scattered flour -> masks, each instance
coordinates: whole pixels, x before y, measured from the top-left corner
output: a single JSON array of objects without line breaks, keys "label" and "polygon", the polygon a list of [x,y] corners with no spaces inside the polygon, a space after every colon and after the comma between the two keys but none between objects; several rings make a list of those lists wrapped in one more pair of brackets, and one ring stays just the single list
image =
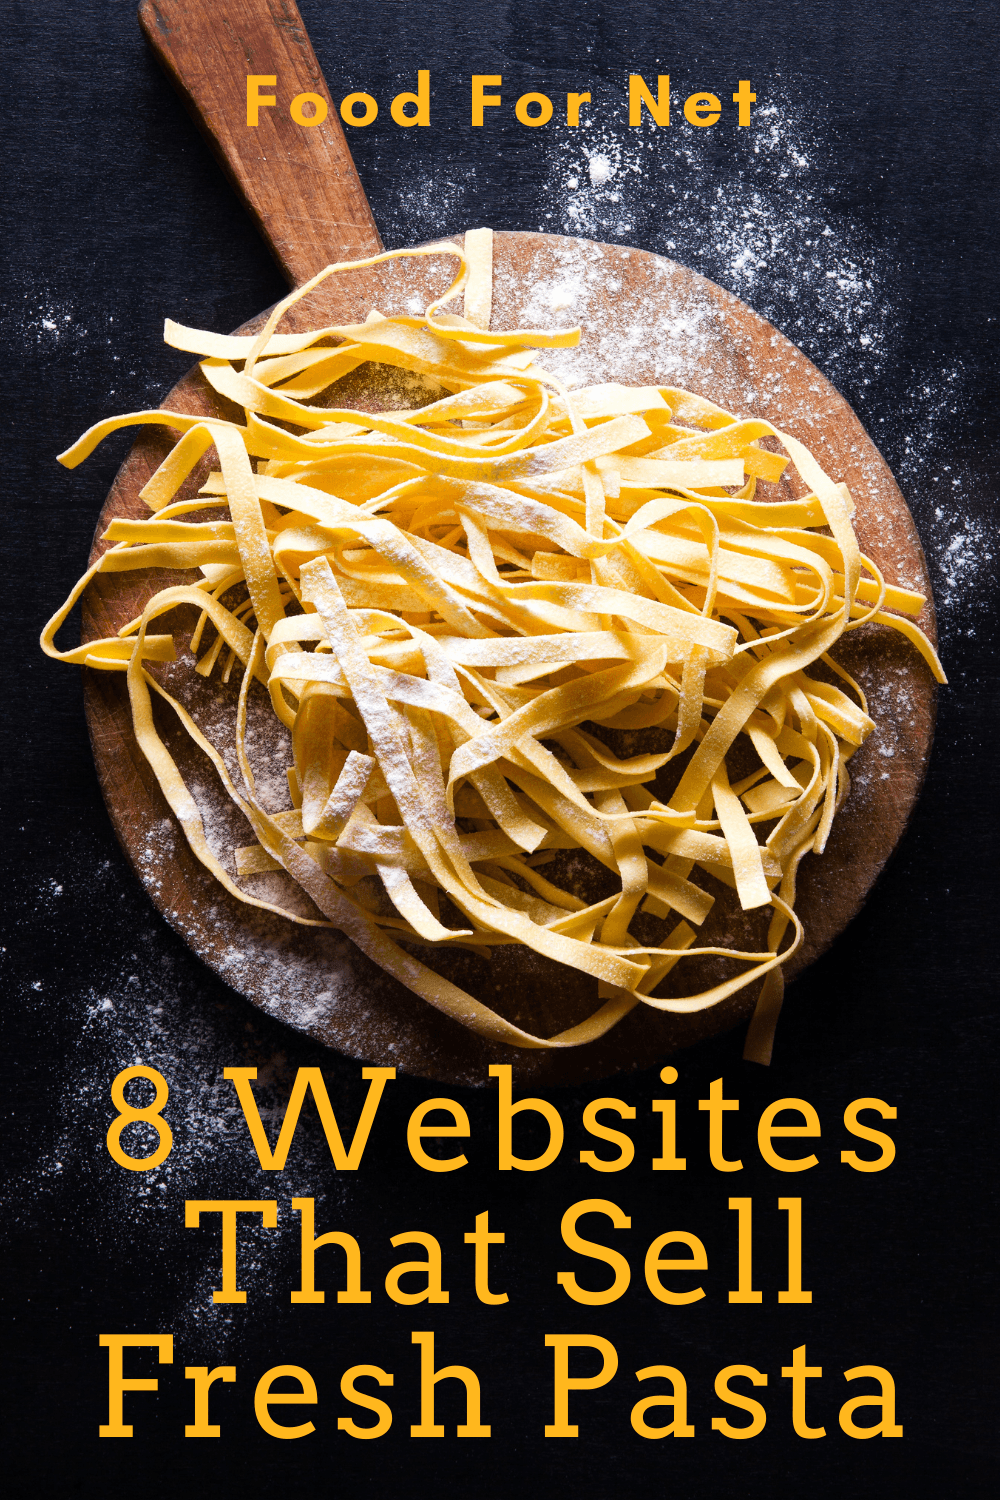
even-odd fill
[{"label": "scattered flour", "polygon": [[892,354],[899,313],[887,291],[894,258],[890,247],[837,207],[835,190],[842,174],[820,106],[811,100],[807,110],[789,95],[773,97],[755,109],[752,126],[726,137],[725,152],[712,151],[708,133],[678,122],[660,131],[648,124],[633,130],[602,115],[575,131],[552,136],[549,150],[554,203],[538,227],[618,242],[637,243],[689,265],[742,297],[821,363],[831,380],[862,349],[872,370]]},{"label": "scattered flour", "polygon": [[[291,1196],[316,1196],[317,1225],[344,1222],[354,1190],[350,1180],[331,1171],[329,1151],[310,1109],[304,1112],[280,1183],[259,1168],[233,1085],[222,1077],[227,1065],[258,1065],[255,1094],[268,1138],[274,1142],[299,1061],[263,1018],[244,1019],[210,974],[165,936],[160,922],[132,889],[122,898],[118,862],[101,861],[86,847],[62,855],[58,878],[43,875],[35,891],[23,891],[24,909],[49,935],[55,956],[88,903],[125,907],[115,932],[91,947],[82,982],[68,969],[10,985],[10,1000],[43,1027],[68,1040],[59,1062],[59,1088],[51,1092],[52,1111],[27,1115],[10,1129],[33,1133],[30,1154],[12,1137],[15,1158],[32,1164],[6,1178],[3,1209],[11,1222],[31,1222],[84,1190],[81,1217],[72,1230],[111,1263],[130,1260],[136,1245],[174,1245],[174,1252],[156,1256],[156,1282],[150,1286],[164,1327],[197,1339],[207,1353],[240,1349],[243,1323],[238,1307],[213,1304],[212,1291],[219,1284],[218,1223],[208,1218],[203,1232],[184,1230],[185,1198],[279,1197],[279,1230],[265,1230],[256,1216],[245,1216],[239,1230],[239,1278],[251,1308],[286,1298],[294,1279],[286,1251],[295,1239]],[[165,1111],[174,1138],[170,1154],[161,1165],[146,1172],[124,1172],[112,1162],[103,1143],[115,1113],[109,1087],[122,1068],[150,1066],[168,1079],[170,1095]],[[338,1065],[333,1054],[324,1070],[334,1109],[350,1123],[364,1093],[357,1064]],[[153,1127],[139,1123],[122,1130],[122,1147],[139,1158],[157,1145]],[[152,1101],[152,1084],[138,1079],[127,1087],[128,1102],[141,1106]]]}]

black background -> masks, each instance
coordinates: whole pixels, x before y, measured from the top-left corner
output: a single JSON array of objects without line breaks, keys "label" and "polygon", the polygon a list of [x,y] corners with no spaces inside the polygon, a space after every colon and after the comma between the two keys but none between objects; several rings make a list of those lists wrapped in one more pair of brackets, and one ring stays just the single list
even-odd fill
[{"label": "black background", "polygon": [[[473,1121],[467,1169],[442,1177],[419,1170],[405,1148],[407,1116],[435,1087],[403,1077],[389,1086],[360,1172],[337,1176],[310,1106],[283,1174],[260,1173],[223,1067],[257,1065],[262,1105],[281,1112],[296,1066],[320,1066],[348,1131],[363,1099],[359,1064],[325,1052],[254,1009],[201,966],[153,910],[120,854],[100,799],[85,732],[78,674],[40,656],[36,633],[80,573],[101,501],[129,442],[124,433],[71,475],[53,457],[97,418],[154,404],[187,362],[159,342],[163,316],[226,331],[282,295],[282,279],[141,40],[131,0],[8,1],[4,7],[5,422],[3,809],[5,823],[4,1080],[7,1253],[3,1281],[15,1335],[3,1412],[18,1496],[231,1494],[510,1493],[876,1496],[983,1493],[995,1441],[993,1001],[997,955],[994,775],[998,324],[996,11],[987,5],[611,3],[301,3],[301,10],[335,100],[363,88],[383,106],[374,126],[347,135],[388,247],[477,224],[586,234],[668,253],[732,289],[794,339],[848,397],[896,472],[922,532],[936,588],[947,673],[930,776],[910,829],[861,916],[789,994],[770,1070],[741,1063],[739,1034],[676,1058],[681,1080],[668,1092],[653,1071],[552,1095],[568,1126],[561,1160],[542,1174],[497,1173],[493,1093],[455,1090]],[[125,1174],[105,1151],[112,1078],[134,1062],[158,1067],[170,1082],[174,1151],[160,1170]],[[608,1278],[559,1245],[562,1210],[582,1197],[612,1198],[633,1220],[614,1240],[634,1266],[630,1292],[608,1308],[571,1304],[554,1279],[572,1265],[592,1287]],[[346,1228],[360,1240],[371,1307],[290,1306],[297,1266],[296,1194],[316,1197],[317,1229]],[[441,1390],[445,1440],[410,1440],[417,1413],[417,1356],[410,1330],[435,1329],[439,1363],[468,1363],[480,1374],[491,1441],[456,1439],[457,1404]],[[107,1370],[99,1332],[174,1332],[175,1365],[159,1368],[160,1393],[125,1397],[136,1438],[102,1442]],[[572,1398],[579,1440],[544,1440],[551,1409],[549,1332],[600,1332],[618,1347],[620,1372],[602,1391]],[[280,1229],[242,1234],[239,1275],[247,1306],[216,1306],[218,1230],[184,1230],[185,1198],[277,1197]],[[761,1163],[754,1130],[761,1108],[783,1095],[809,1099],[824,1125],[816,1169],[789,1177]],[[654,1235],[675,1227],[698,1233],[709,1251],[702,1302],[665,1308],[645,1292],[641,1256]],[[317,1407],[312,1437],[279,1444],[255,1424],[252,1389],[267,1367],[301,1363],[320,1387]],[[895,1374],[904,1440],[851,1441],[837,1425],[846,1367],[880,1363]],[[449,1306],[400,1308],[383,1295],[393,1233],[428,1230],[441,1239]],[[639,1367],[676,1364],[688,1378],[695,1439],[645,1442],[629,1426]],[[863,1176],[840,1164],[845,1105],[862,1094],[896,1105],[897,1162],[886,1172]],[[635,1105],[636,1162],[617,1175],[579,1165],[583,1104],[606,1093]],[[394,1372],[392,1432],[371,1444],[337,1431],[342,1370],[364,1361]],[[712,1432],[714,1372],[732,1362],[768,1372],[766,1431],[748,1444]],[[521,92],[589,89],[595,100],[581,130],[520,128],[510,107]],[[622,110],[629,71],[672,73],[675,107],[670,130],[629,131]],[[730,1306],[736,1240],[729,1194],[754,1197],[760,1307]],[[802,1194],[809,1307],[780,1306],[784,1221],[776,1198]],[[191,1390],[183,1366],[235,1363],[238,1380],[211,1393],[220,1441],[184,1440]],[[476,1302],[464,1234],[485,1208],[508,1242],[494,1254],[493,1284],[511,1296],[499,1309]],[[727,97],[744,77],[758,92],[752,128],[738,131],[731,106],[710,132],[684,125],[678,103],[699,88]],[[727,1150],[746,1166],[730,1176],[711,1171],[700,1099],[719,1075],[742,1110],[727,1119]],[[810,1384],[809,1419],[827,1438],[796,1438],[782,1368],[800,1343],[825,1375]],[[687,1173],[651,1173],[660,1126],[649,1101],[676,1095]],[[388,101],[432,69],[432,128],[403,131],[390,122]],[[505,107],[468,127],[468,76],[501,72]],[[592,186],[587,161],[601,153],[613,175]],[[337,1285],[328,1250],[317,1259],[319,1285]],[[153,1374],[152,1355],[136,1352],[125,1373]]]}]

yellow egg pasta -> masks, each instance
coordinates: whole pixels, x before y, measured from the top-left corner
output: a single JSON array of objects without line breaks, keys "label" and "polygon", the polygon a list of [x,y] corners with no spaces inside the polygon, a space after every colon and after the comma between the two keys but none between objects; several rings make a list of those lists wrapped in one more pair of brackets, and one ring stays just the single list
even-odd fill
[{"label": "yellow egg pasta", "polygon": [[[933,647],[914,623],[924,596],[888,585],[856,544],[851,497],[797,438],[680,389],[609,384],[567,390],[535,352],[578,344],[580,329],[491,331],[492,242],[488,229],[442,245],[375,256],[358,267],[402,257],[452,257],[458,267],[449,291],[418,316],[385,316],[288,335],[276,332],[286,311],[326,278],[355,268],[335,264],[278,304],[257,336],[226,337],[166,323],[167,343],[199,355],[208,384],[243,410],[242,422],[161,410],[102,421],[60,457],[72,469],[109,433],[129,424],[163,424],[183,434],[142,492],[149,518],[112,522],[106,550],[43,631],[43,650],[64,660],[126,674],[136,737],[195,854],[234,896],[297,921],[333,926],[420,997],[482,1036],[523,1048],[570,1048],[600,1037],[636,1006],[695,1013],[764,978],[746,1054],[766,1062],[782,992],[782,967],[804,937],[795,909],[796,872],[806,852],[821,853],[849,788],[848,761],[874,727],[861,688],[828,657],[842,635],[870,620],[900,630],[944,681]],[[432,950],[459,945],[481,955],[513,943],[594,979],[594,1013],[554,1037],[515,1025],[432,969]],[[176,658],[164,620],[181,607],[197,612],[190,644],[201,678],[242,673],[234,731],[241,776],[150,667]],[[156,589],[119,635],[59,653],[54,637],[95,574],[153,568],[187,572],[185,583]],[[153,722],[153,697],[169,703],[253,832],[226,865],[211,849],[197,803]],[[249,696],[263,690],[291,738],[291,809],[269,813],[258,795],[246,741]],[[369,413],[337,404],[338,381],[368,361],[421,376],[441,394],[422,407]],[[742,909],[770,911],[766,945],[753,951],[697,942],[713,903],[712,881],[735,891]],[[614,893],[590,905],[556,879],[560,851],[580,851],[612,876]],[[693,995],[655,993],[692,956],[728,958],[733,975]],[[285,870],[316,909],[311,917],[255,897],[245,883],[272,870]],[[805,486],[801,500],[757,494],[791,463]],[[192,471],[213,450],[219,462],[196,497],[176,498]],[[656,729],[656,752],[619,755],[623,735]],[[640,911],[665,924],[655,946],[634,935]],[[656,776],[674,761],[673,791],[657,796]],[[841,685],[810,674],[823,661]],[[443,310],[464,293],[464,316]]]}]

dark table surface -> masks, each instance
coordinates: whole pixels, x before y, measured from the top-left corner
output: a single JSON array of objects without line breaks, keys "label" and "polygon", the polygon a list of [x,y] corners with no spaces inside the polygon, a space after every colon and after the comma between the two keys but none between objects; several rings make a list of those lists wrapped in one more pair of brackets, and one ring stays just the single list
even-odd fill
[{"label": "dark table surface", "polygon": [[[434,1087],[405,1077],[389,1086],[359,1173],[335,1172],[314,1110],[305,1111],[284,1173],[260,1172],[224,1067],[257,1066],[265,1123],[275,1130],[297,1066],[322,1067],[337,1114],[352,1128],[364,1095],[359,1064],[324,1051],[251,1007],[202,966],[154,911],[117,848],[98,790],[84,726],[79,675],[39,654],[36,634],[81,571],[100,504],[129,442],[122,434],[71,475],[53,457],[98,417],[153,405],[188,363],[160,342],[162,318],[227,331],[282,295],[281,277],[140,38],[131,0],[10,1],[5,12],[5,467],[4,927],[5,1276],[14,1336],[3,1408],[20,1495],[338,1493],[575,1493],[598,1500],[624,1493],[893,1496],[984,1493],[995,1441],[995,1149],[992,1142],[997,950],[995,816],[998,292],[996,12],[986,5],[828,4],[481,3],[300,4],[334,99],[363,89],[383,105],[376,124],[347,134],[387,247],[480,223],[586,235],[668,253],[735,292],[800,345],[852,404],[890,463],[916,518],[932,570],[947,674],[929,778],[909,830],[859,918],[789,994],[770,1070],[741,1063],[739,1034],[677,1057],[680,1080],[668,1091],[653,1071],[552,1095],[568,1127],[562,1157],[543,1173],[497,1172],[494,1092],[446,1089],[470,1114],[469,1167],[445,1175],[423,1172],[406,1151],[406,1119]],[[161,1169],[127,1174],[105,1151],[112,1079],[139,1062],[168,1078],[174,1149]],[[315,1198],[317,1230],[345,1229],[359,1240],[371,1306],[291,1306],[299,1259],[295,1195]],[[630,1232],[581,1226],[629,1255],[633,1286],[612,1306],[569,1302],[554,1277],[572,1266],[587,1286],[606,1286],[610,1273],[571,1254],[558,1235],[562,1211],[583,1198],[610,1199],[633,1219]],[[597,1333],[616,1344],[621,1371],[604,1389],[572,1398],[580,1439],[550,1439],[552,1364],[545,1333]],[[434,1328],[438,1360],[478,1371],[491,1440],[456,1439],[457,1396],[439,1388],[445,1439],[418,1441],[418,1353],[410,1333]],[[240,1231],[241,1305],[217,1305],[218,1229],[184,1229],[185,1199],[277,1198],[280,1228]],[[663,1306],[645,1291],[642,1256],[654,1236],[677,1227],[698,1234],[709,1252],[704,1299],[686,1309]],[[159,1376],[159,1392],[125,1397],[135,1438],[103,1441],[108,1368],[99,1333],[172,1332],[171,1368],[136,1350],[125,1374]],[[823,1123],[816,1168],[791,1177],[763,1164],[755,1141],[760,1110],[784,1096],[809,1100]],[[687,1375],[694,1441],[645,1441],[630,1427],[636,1369],[671,1364]],[[869,1362],[894,1373],[904,1439],[857,1442],[839,1429],[845,1370]],[[417,1229],[441,1242],[448,1305],[399,1307],[382,1292],[385,1273],[405,1255],[388,1238]],[[394,1372],[392,1431],[372,1444],[338,1431],[341,1372],[362,1362]],[[275,1408],[286,1421],[315,1419],[314,1435],[282,1444],[260,1430],[252,1409],[256,1380],[278,1363],[309,1369],[320,1391],[316,1408]],[[605,1094],[635,1106],[636,1161],[618,1175],[580,1165],[583,1105]],[[861,1175],[840,1163],[845,1105],[863,1095],[895,1105],[896,1160],[888,1171]],[[767,1373],[767,1428],[748,1444],[713,1432],[715,1372],[741,1362]],[[678,103],[697,89],[728,96],[747,77],[758,93],[751,128],[686,126]],[[526,130],[508,107],[520,92],[592,91],[589,124]],[[622,114],[629,71],[672,74],[674,124],[631,131]],[[754,1198],[758,1306],[729,1306],[736,1256],[731,1195]],[[219,1441],[184,1439],[192,1398],[185,1366],[236,1365],[237,1382],[211,1392]],[[493,1284],[511,1296],[500,1308],[477,1302],[465,1236],[485,1209],[507,1242],[494,1251]],[[727,1151],[746,1163],[740,1175],[711,1170],[701,1100],[717,1077],[742,1108],[727,1120]],[[802,1197],[808,1306],[780,1304],[788,1194]],[[796,1437],[784,1368],[799,1344],[825,1373],[810,1383],[807,1418],[826,1438]],[[432,127],[401,131],[386,106],[426,66],[433,77]],[[652,1173],[661,1123],[650,1102],[676,1096],[684,1174]],[[503,74],[505,107],[469,128],[470,74]]]}]

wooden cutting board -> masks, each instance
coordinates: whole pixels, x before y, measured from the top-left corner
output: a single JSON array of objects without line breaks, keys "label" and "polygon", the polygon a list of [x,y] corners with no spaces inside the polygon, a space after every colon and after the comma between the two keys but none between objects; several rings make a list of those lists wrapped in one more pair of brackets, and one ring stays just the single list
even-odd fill
[{"label": "wooden cutting board", "polygon": [[[134,739],[123,674],[85,672],[88,722],[100,781],[118,837],[158,909],[208,965],[255,1004],[318,1040],[354,1057],[450,1082],[485,1083],[490,1062],[511,1062],[521,1081],[568,1083],[651,1065],[666,1054],[737,1025],[753,1010],[756,986],[701,1014],[675,1017],[640,1006],[599,1042],[567,1052],[524,1051],[486,1042],[438,1013],[378,969],[339,933],[305,928],[242,905],[226,893],[191,854]],[[547,353],[545,362],[580,381],[683,385],[742,415],[760,415],[804,440],[834,479],[847,481],[855,498],[860,545],[891,581],[931,594],[926,566],[911,515],[884,461],[847,404],[801,352],[742,302],[683,266],[639,250],[550,235],[504,232],[496,235],[493,327],[578,321],[584,330],[580,350]],[[142,27],[294,286],[329,262],[373,254],[382,246],[324,80],[295,6],[287,0],[225,0],[220,4],[146,0],[139,10]],[[797,907],[806,928],[806,944],[785,969],[791,979],[828,947],[857,911],[904,830],[925,773],[933,731],[936,686],[922,661],[893,631],[867,625],[843,640],[836,656],[864,685],[879,729],[851,761],[852,791],[823,856],[802,862]],[[456,954],[451,975],[486,1002],[536,1032],[553,1033],[597,1007],[591,983],[523,952],[500,948],[492,965]],[[395,263],[335,279],[291,312],[284,329],[363,319],[373,305],[389,316],[444,289],[452,262]],[[220,849],[250,841],[240,815],[212,788],[209,768],[164,714],[161,726]],[[100,536],[113,517],[149,514],[137,493],[175,440],[165,429],[144,429],[117,477],[99,520],[91,558],[104,549]],[[84,602],[84,638],[111,635],[140,610],[151,580],[116,574],[97,577]],[[327,120],[315,128],[296,126],[283,108],[262,109],[257,129],[245,127],[245,79],[248,71],[278,77],[281,100],[306,91],[328,102]],[[196,367],[163,400],[168,409],[238,416],[211,390]],[[351,402],[376,409],[393,398],[360,375]],[[180,647],[194,624],[194,610],[170,619]],[[721,899],[710,921],[743,922]],[[929,602],[919,623],[934,638],[933,607]],[[217,703],[206,696],[203,712],[217,714]],[[186,488],[194,494],[203,477],[197,472]]]}]

